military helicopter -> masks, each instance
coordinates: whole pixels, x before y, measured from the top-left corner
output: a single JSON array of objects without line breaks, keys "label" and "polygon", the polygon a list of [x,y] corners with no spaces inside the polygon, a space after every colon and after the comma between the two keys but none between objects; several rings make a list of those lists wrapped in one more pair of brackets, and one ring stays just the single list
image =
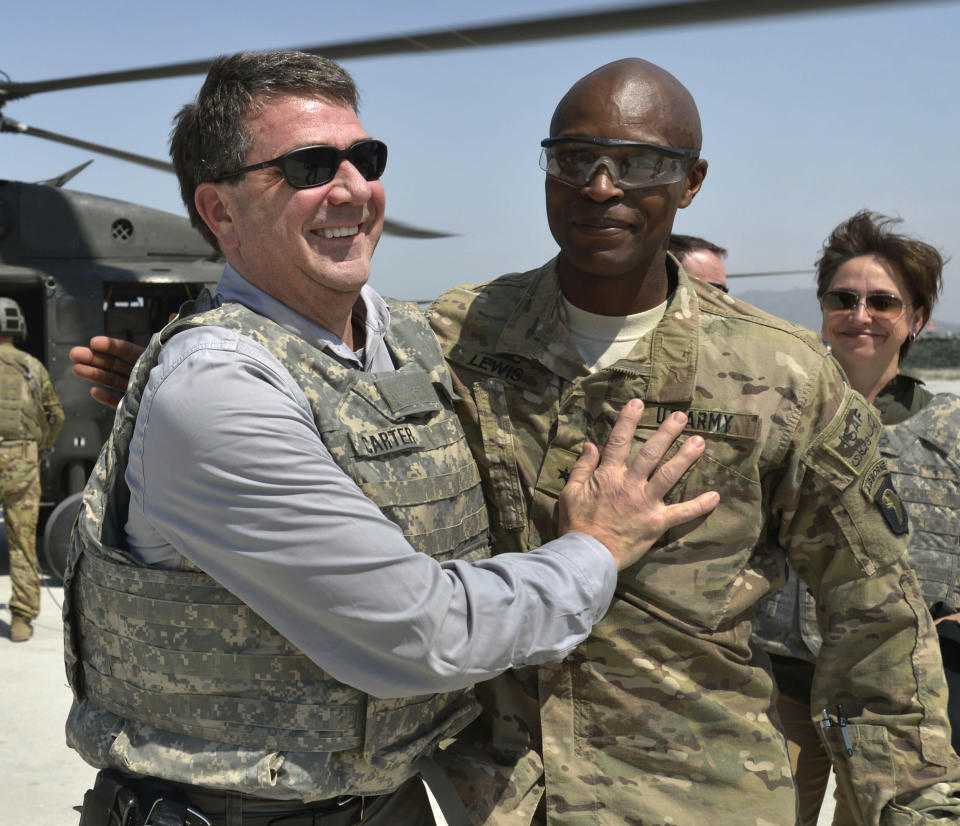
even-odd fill
[{"label": "military helicopter", "polygon": [[[68,415],[66,424],[43,469],[42,552],[49,572],[62,573],[68,534],[77,510],[81,490],[112,421],[112,412],[91,400],[84,385],[71,375],[68,349],[100,333],[144,343],[177,307],[203,287],[215,285],[223,263],[184,218],[143,206],[79,192],[65,186],[86,164],[39,183],[0,180],[0,294],[17,299],[29,321],[26,349],[46,364]],[[474,48],[571,37],[872,5],[894,5],[903,0],[805,0],[682,0],[678,2],[636,4],[615,8],[439,31],[299,48],[340,60]],[[30,95],[118,83],[201,74],[209,66],[210,59],[28,83],[0,82],[0,107]],[[36,137],[170,172],[170,163],[30,126],[0,115],[0,132]],[[390,220],[384,231],[408,237],[435,238],[446,234]]]}]

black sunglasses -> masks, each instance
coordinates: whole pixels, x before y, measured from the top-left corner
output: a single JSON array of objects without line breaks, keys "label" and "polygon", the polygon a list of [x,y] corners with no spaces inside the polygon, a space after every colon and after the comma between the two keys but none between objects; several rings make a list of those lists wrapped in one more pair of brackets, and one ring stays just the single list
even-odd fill
[{"label": "black sunglasses", "polygon": [[357,142],[344,149],[329,145],[315,145],[298,148],[271,160],[241,168],[224,174],[213,180],[215,183],[253,171],[275,166],[280,169],[287,184],[296,189],[303,189],[324,185],[332,180],[344,159],[348,160],[367,181],[378,180],[384,172],[387,158],[387,145],[378,140],[366,139]]},{"label": "black sunglasses", "polygon": [[846,290],[834,290],[823,293],[820,298],[820,304],[823,311],[828,312],[855,312],[862,301],[871,316],[889,321],[897,321],[903,314],[908,304],[895,295],[882,293],[874,293],[862,295],[854,291]]}]

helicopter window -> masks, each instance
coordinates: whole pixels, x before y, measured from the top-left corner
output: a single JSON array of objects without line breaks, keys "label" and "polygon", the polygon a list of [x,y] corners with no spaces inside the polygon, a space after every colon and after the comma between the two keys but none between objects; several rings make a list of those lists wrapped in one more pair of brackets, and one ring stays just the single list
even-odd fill
[{"label": "helicopter window", "polygon": [[153,333],[159,331],[167,322],[171,314],[176,313],[183,302],[195,296],[204,287],[203,283],[167,282],[104,282],[103,287],[104,334],[146,345]]}]

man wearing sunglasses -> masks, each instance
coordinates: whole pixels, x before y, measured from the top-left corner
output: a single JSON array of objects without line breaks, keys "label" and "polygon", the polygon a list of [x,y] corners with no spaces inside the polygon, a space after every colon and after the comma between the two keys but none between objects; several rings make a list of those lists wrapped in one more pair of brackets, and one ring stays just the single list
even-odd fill
[{"label": "man wearing sunglasses", "polygon": [[[905,517],[877,448],[881,423],[812,334],[724,295],[689,276],[667,252],[676,210],[689,206],[705,180],[699,115],[692,96],[671,74],[645,61],[631,59],[608,64],[578,81],[558,104],[542,149],[548,222],[560,254],[541,268],[453,290],[438,299],[428,313],[454,376],[460,415],[491,500],[496,549],[522,552],[552,538],[557,497],[584,440],[603,440],[620,405],[636,395],[646,400],[638,442],[675,409],[687,413],[686,436],[706,438],[706,453],[680,483],[683,490],[718,489],[722,502],[706,519],[671,531],[641,562],[621,573],[615,601],[588,639],[563,661],[515,671],[477,687],[488,714],[475,727],[475,763],[462,736],[452,773],[472,809],[492,823],[607,824],[699,824],[796,826],[796,793],[783,738],[778,729],[769,664],[749,646],[753,612],[758,599],[782,585],[788,558],[816,596],[824,639],[811,700],[842,786],[861,824],[956,823],[960,817],[960,765],[950,748],[944,679],[930,618],[904,554]],[[497,776],[474,770],[492,752],[501,763]]]},{"label": "man wearing sunglasses", "polygon": [[644,455],[629,459],[629,445],[643,405],[628,404],[604,450],[585,446],[559,509],[560,539],[533,553],[489,557],[488,519],[477,470],[453,410],[451,381],[435,339],[415,306],[385,302],[366,285],[372,255],[383,227],[385,146],[367,134],[356,117],[356,91],[350,77],[330,60],[294,52],[244,53],[215,61],[195,102],[178,113],[171,151],[190,219],[228,261],[215,298],[198,300],[156,336],[137,365],[111,434],[86,490],[66,576],[67,671],[75,697],[67,725],[68,743],[101,771],[83,803],[82,826],[161,824],[239,826],[433,823],[419,772],[430,772],[429,754],[477,716],[472,684],[517,665],[561,658],[583,638],[612,599],[617,570],[635,562],[664,530],[712,510],[715,494],[667,507],[662,499],[704,446],[694,439],[657,467],[686,418],[671,416]]}]

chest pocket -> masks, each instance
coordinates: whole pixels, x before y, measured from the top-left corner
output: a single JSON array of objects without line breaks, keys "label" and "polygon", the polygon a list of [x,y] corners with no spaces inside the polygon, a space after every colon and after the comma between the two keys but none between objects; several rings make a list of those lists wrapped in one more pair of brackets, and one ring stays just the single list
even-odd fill
[{"label": "chest pocket", "polygon": [[[755,439],[732,440],[718,434],[701,433],[706,440],[706,450],[696,464],[684,474],[666,499],[671,503],[691,498],[707,490],[718,490],[721,502],[712,514],[669,531],[641,561],[619,574],[618,594],[655,608],[688,624],[711,630],[719,630],[742,614],[766,591],[768,580],[776,574],[759,563],[768,556],[754,554],[766,529],[761,515],[763,495],[753,454],[756,447]],[[694,434],[684,432],[681,441]]]},{"label": "chest pocket", "polygon": [[[682,476],[666,498],[668,502],[677,502],[711,489],[719,491],[721,498],[718,508],[709,516],[681,526],[669,532],[640,562],[620,574],[618,595],[658,614],[672,616],[692,626],[715,630],[741,614],[767,589],[759,579],[770,576],[769,570],[760,574],[754,570],[754,551],[765,527],[761,515],[762,493],[759,475],[759,416],[728,411],[689,408],[686,430],[666,455],[673,456],[687,437],[703,435],[707,448],[697,463]],[[558,495],[565,482],[565,474],[579,453],[580,444],[550,445],[537,484],[538,492]],[[602,401],[607,409],[601,414],[597,400],[585,399],[585,430],[592,441],[602,445],[607,438],[620,399]],[[633,455],[675,408],[648,401],[635,440]]]},{"label": "chest pocket", "polygon": [[340,466],[361,484],[382,479],[405,479],[412,474],[420,477],[415,456],[422,454],[426,470],[433,462],[426,453],[457,441],[460,435],[450,403],[441,402],[442,388],[438,388],[423,371],[411,368],[389,373],[358,375],[332,412],[321,411],[323,439]]}]

